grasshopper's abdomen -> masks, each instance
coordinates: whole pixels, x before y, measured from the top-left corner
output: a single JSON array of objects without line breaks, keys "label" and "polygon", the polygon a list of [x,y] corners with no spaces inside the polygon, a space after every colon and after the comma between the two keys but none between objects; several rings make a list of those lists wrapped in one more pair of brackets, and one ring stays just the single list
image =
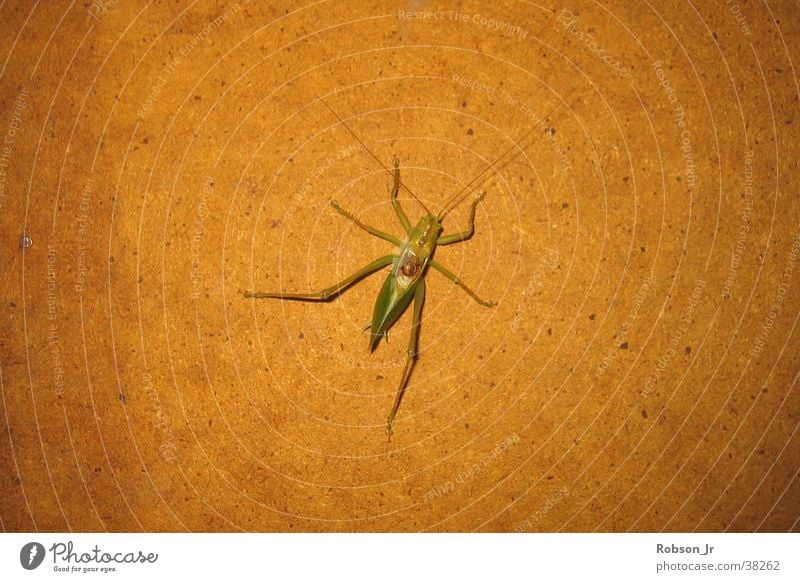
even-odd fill
[{"label": "grasshopper's abdomen", "polygon": [[396,261],[391,271],[387,277],[376,300],[371,325],[371,332],[370,351],[375,350],[381,337],[385,337],[388,330],[406,309],[414,295],[414,289],[422,275],[426,263],[407,249]]},{"label": "grasshopper's abdomen", "polygon": [[408,233],[408,238],[401,248],[400,253],[377,298],[373,312],[371,326],[370,351],[375,350],[381,337],[385,337],[388,330],[402,314],[413,298],[415,287],[423,276],[429,260],[435,249],[437,238],[441,228],[436,217],[428,215],[424,218]]}]

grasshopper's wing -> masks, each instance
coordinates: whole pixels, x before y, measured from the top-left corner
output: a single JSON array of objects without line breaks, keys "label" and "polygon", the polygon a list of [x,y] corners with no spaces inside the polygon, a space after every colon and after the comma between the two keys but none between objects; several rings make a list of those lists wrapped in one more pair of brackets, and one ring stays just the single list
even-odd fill
[{"label": "grasshopper's wing", "polygon": [[412,277],[404,274],[402,257],[395,265],[387,277],[376,300],[371,324],[370,351],[375,351],[381,338],[385,336],[388,330],[402,314],[408,306],[413,298],[415,289],[422,277],[423,268],[419,268]]}]

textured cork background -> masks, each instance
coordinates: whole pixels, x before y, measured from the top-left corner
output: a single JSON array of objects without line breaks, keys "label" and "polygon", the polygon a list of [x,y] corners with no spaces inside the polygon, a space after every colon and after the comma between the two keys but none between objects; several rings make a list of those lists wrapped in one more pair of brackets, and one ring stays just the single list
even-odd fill
[{"label": "textured cork background", "polygon": [[[8,531],[800,531],[800,467],[800,203],[798,195],[798,6],[788,1],[533,4],[528,2],[94,2],[16,1],[0,4],[0,290],[0,527]],[[384,276],[374,275],[329,304],[245,300],[239,291],[314,291],[330,285],[393,249],[333,212],[331,198],[376,228],[402,234],[389,200],[391,179],[315,96],[330,104],[386,166],[399,157],[405,184],[433,211],[511,145],[516,150],[473,187],[488,194],[478,209],[473,240],[438,250],[437,258],[498,307],[484,309],[437,272],[429,272],[417,364],[390,440],[383,429],[403,367],[411,313],[407,313],[373,355],[363,332]],[[444,220],[447,233],[465,228],[469,206],[466,202]],[[405,194],[404,206],[415,223],[425,211]]]}]

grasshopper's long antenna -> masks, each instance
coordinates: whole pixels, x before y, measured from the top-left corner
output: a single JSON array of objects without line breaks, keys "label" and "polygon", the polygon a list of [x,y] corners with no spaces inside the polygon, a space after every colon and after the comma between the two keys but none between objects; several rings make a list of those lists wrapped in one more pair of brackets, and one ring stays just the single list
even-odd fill
[{"label": "grasshopper's long antenna", "polygon": [[[356,133],[352,130],[332,107],[321,97],[315,93],[314,94],[316,98],[325,105],[325,106],[358,142],[381,167],[388,173],[394,177],[394,173],[371,151]],[[428,214],[431,214],[429,209],[425,205],[404,183],[400,182],[401,187],[407,191],[415,201],[419,203]]]},{"label": "grasshopper's long antenna", "polygon": [[[520,147],[519,144],[521,144],[538,128],[540,123],[545,120],[562,105],[559,103],[548,112],[534,127],[524,134],[520,140],[516,141],[507,149],[463,187],[454,194],[443,206],[438,215],[438,219],[441,220],[451,211],[457,207],[468,194],[468,190],[479,178],[485,174],[510,152]],[[509,159],[509,162],[522,152],[521,148],[520,151]],[[464,193],[464,197],[459,199],[457,198]]]}]

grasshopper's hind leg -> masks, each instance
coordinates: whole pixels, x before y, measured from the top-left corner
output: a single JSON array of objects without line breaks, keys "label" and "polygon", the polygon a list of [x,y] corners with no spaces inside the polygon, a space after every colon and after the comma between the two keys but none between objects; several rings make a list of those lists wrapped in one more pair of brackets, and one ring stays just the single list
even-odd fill
[{"label": "grasshopper's hind leg", "polygon": [[386,435],[392,435],[392,425],[410,377],[411,372],[418,355],[418,348],[419,330],[421,319],[421,312],[425,297],[425,282],[422,278],[417,284],[414,294],[414,301],[412,327],[409,341],[406,364],[398,388],[394,404],[387,419],[386,430]]},{"label": "grasshopper's hind leg", "polygon": [[391,264],[396,257],[395,255],[387,255],[374,261],[350,276],[338,283],[319,292],[307,293],[291,293],[293,294],[279,292],[273,293],[262,293],[258,292],[242,291],[245,298],[252,298],[256,299],[267,298],[273,298],[289,300],[312,301],[327,301],[332,299],[337,296],[347,288],[361,279]]}]

